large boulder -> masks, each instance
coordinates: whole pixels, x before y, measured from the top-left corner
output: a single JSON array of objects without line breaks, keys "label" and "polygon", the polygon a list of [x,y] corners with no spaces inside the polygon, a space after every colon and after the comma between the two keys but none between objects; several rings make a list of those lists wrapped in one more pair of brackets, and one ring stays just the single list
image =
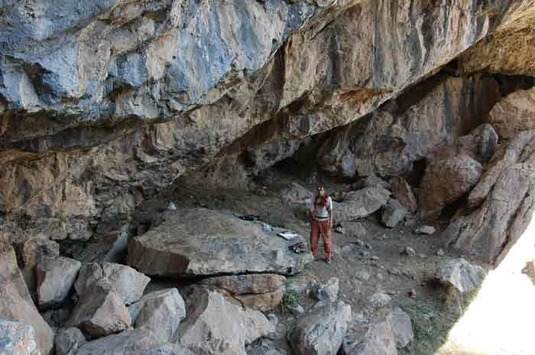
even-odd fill
[{"label": "large boulder", "polygon": [[461,257],[457,259],[452,259],[446,262],[441,268],[438,276],[440,281],[451,287],[455,288],[460,294],[467,294],[477,289],[482,283],[486,275],[485,270],[481,267],[470,263]]},{"label": "large boulder", "polygon": [[66,299],[76,279],[78,272],[82,265],[79,261],[64,257],[59,257],[54,259],[45,258],[37,264],[37,300],[40,308],[47,308],[59,305]]},{"label": "large boulder", "polygon": [[138,300],[143,294],[145,288],[149,282],[150,278],[128,266],[114,263],[104,263],[101,265],[94,263],[87,263],[82,266],[78,277],[75,283],[76,292],[81,296],[88,292],[92,292],[92,288],[96,283],[101,281],[109,284],[126,305],[130,304]]},{"label": "large boulder", "polygon": [[131,320],[130,315],[122,300],[121,296],[117,294],[112,286],[104,280],[100,280],[91,285],[91,289],[86,289],[84,293],[79,295],[79,300],[68,322],[68,326],[78,327],[86,334],[93,337],[100,337],[119,332],[129,328],[131,324]]},{"label": "large boulder", "polygon": [[328,304],[322,308],[318,308],[308,315],[300,319],[288,334],[288,339],[296,355],[317,355],[336,354],[341,346],[347,330],[348,324],[351,318],[351,307],[343,302],[340,301],[334,304]]},{"label": "large boulder", "polygon": [[344,222],[366,217],[378,210],[387,203],[391,192],[380,186],[375,186],[373,187],[369,187],[348,193],[345,197],[344,201],[339,203],[333,202],[334,217],[337,222]]},{"label": "large boulder", "polygon": [[179,325],[179,338],[181,344],[194,352],[208,355],[223,354],[245,355],[245,345],[251,343],[257,339],[274,331],[274,327],[264,315],[258,311],[242,307],[225,299],[220,293],[206,290],[198,290],[188,297],[189,304],[186,320]]},{"label": "large boulder", "polygon": [[35,306],[20,272],[18,268],[15,253],[12,247],[8,243],[0,242],[0,317],[9,320],[22,322],[31,326],[35,332],[35,336],[40,352],[44,355],[49,354],[52,348],[54,334],[52,330],[39,313]]},{"label": "large boulder", "polygon": [[535,174],[533,174],[535,161],[535,130],[520,133],[509,142],[501,146],[489,163],[478,183],[468,196],[468,205],[472,210],[467,214],[461,215],[449,225],[443,233],[442,238],[452,246],[469,254],[482,257],[489,261],[495,260],[512,246],[525,230],[530,222],[535,208]]},{"label": "large boulder", "polygon": [[230,274],[237,274],[254,272],[292,274],[300,271],[311,256],[305,254],[299,255],[290,251],[285,240],[273,234],[266,234],[258,224],[240,219],[231,214],[202,208],[167,211],[164,223],[133,239],[129,243],[128,263],[145,274],[159,276],[205,276],[225,273]]},{"label": "large boulder", "polygon": [[4,355],[41,355],[35,339],[35,333],[33,327],[27,324],[19,322],[9,321],[4,319],[0,319],[0,353]]},{"label": "large boulder", "polygon": [[214,287],[226,294],[233,297],[245,306],[262,311],[268,311],[277,307],[280,303],[284,295],[286,279],[284,276],[275,274],[244,274],[246,275],[226,276],[216,277],[205,279],[201,283],[210,287]]},{"label": "large boulder", "polygon": [[468,155],[463,153],[451,156],[448,151],[445,157],[436,156],[431,160],[426,168],[420,187],[419,194],[419,207],[424,215],[430,217],[438,217],[445,206],[455,201],[470,191],[470,190],[477,182],[482,172],[482,165],[477,161]]},{"label": "large boulder", "polygon": [[535,129],[535,87],[528,90],[520,90],[512,93],[498,102],[492,109],[488,116],[487,121],[495,127],[501,137],[508,138],[512,138],[521,131]]},{"label": "large boulder", "polygon": [[152,331],[160,338],[162,342],[172,342],[176,341],[176,334],[179,324],[185,317],[186,313],[185,304],[183,299],[176,288],[172,288],[153,292],[144,296],[137,302],[128,308],[135,329],[148,329]]},{"label": "large boulder", "polygon": [[95,340],[88,342],[83,345],[76,351],[75,355],[144,355],[152,349],[154,349],[160,346],[161,342],[160,338],[150,330],[144,329],[140,330],[134,329],[136,330],[128,330],[117,334],[111,335]]}]

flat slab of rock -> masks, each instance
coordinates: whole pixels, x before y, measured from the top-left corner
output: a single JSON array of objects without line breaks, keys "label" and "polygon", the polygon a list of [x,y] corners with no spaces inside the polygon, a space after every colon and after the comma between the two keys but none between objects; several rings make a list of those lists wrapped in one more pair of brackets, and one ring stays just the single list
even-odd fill
[{"label": "flat slab of rock", "polygon": [[443,265],[439,273],[439,278],[442,282],[452,286],[462,294],[470,293],[478,288],[482,283],[486,275],[485,270],[479,266],[470,264],[469,262],[461,258],[450,260]]},{"label": "flat slab of rock", "polygon": [[53,259],[49,258],[45,258],[37,264],[36,272],[37,280],[37,298],[39,307],[44,309],[59,305],[66,299],[76,279],[78,272],[82,265],[79,261],[64,257],[58,257]]},{"label": "flat slab of rock", "polygon": [[286,277],[276,274],[245,274],[242,275],[214,277],[203,280],[200,284],[216,287],[227,291],[234,294],[259,294],[272,292],[277,290],[286,284]]},{"label": "flat slab of rock", "polygon": [[333,207],[335,215],[335,220],[338,222],[351,221],[360,218],[366,217],[378,210],[387,203],[391,192],[380,186],[374,186],[351,192],[347,194],[343,202],[339,203],[333,201]]},{"label": "flat slab of rock", "polygon": [[40,355],[35,338],[35,334],[32,326],[24,323],[0,319],[0,354],[7,355]]},{"label": "flat slab of rock", "polygon": [[251,343],[257,339],[274,331],[274,327],[261,312],[240,306],[227,300],[218,292],[203,290],[199,290],[189,297],[188,317],[180,324],[179,331],[180,344],[196,353],[209,355],[224,354],[246,355],[245,345]]},{"label": "flat slab of rock", "polygon": [[156,348],[161,345],[161,341],[151,330],[139,330],[128,330],[118,334],[108,336],[92,341],[88,342],[81,346],[75,354],[80,355],[136,355],[145,354],[152,349]]},{"label": "flat slab of rock", "polygon": [[35,331],[35,338],[41,354],[48,354],[52,348],[53,344],[54,333],[50,327],[39,313],[32,300],[17,264],[15,253],[12,247],[6,243],[0,242],[0,317],[9,320],[22,322],[31,325]]},{"label": "flat slab of rock", "polygon": [[129,244],[128,264],[148,275],[169,276],[204,276],[224,273],[233,274],[243,274],[252,272],[290,274],[298,273],[311,258],[307,253],[299,255],[290,251],[285,240],[275,235],[271,235],[263,231],[260,225],[237,218],[231,214],[202,208],[166,212],[165,221],[145,234],[132,239]]},{"label": "flat slab of rock", "polygon": [[524,232],[531,221],[535,207],[535,134],[535,130],[521,132],[507,143],[501,146],[490,161],[478,183],[468,195],[468,205],[473,209],[472,213],[458,218],[451,223],[442,234],[442,238],[455,248],[469,254],[481,257],[490,262],[495,261],[509,249]]},{"label": "flat slab of rock", "polygon": [[135,329],[148,329],[154,332],[160,338],[162,342],[174,342],[177,330],[180,323],[185,317],[186,313],[185,304],[183,299],[176,288],[157,291],[150,293],[142,297],[139,301],[132,305],[129,310]]},{"label": "flat slab of rock", "polygon": [[343,302],[340,301],[315,310],[308,315],[300,319],[294,327],[292,328],[287,337],[296,355],[313,355],[336,354],[340,348],[346,333],[348,324],[351,318],[351,307]]}]

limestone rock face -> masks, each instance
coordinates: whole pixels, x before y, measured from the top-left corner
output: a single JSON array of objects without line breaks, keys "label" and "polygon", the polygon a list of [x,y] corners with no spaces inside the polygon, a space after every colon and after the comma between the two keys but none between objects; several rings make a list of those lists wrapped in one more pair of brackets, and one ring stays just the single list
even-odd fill
[{"label": "limestone rock face", "polygon": [[288,335],[288,339],[296,355],[309,355],[336,354],[341,346],[351,317],[351,307],[340,300],[337,303],[321,308],[302,318],[298,322]]},{"label": "limestone rock face", "polygon": [[497,103],[490,112],[487,121],[495,127],[501,137],[507,138],[511,138],[521,131],[535,129],[535,88],[528,90],[521,90],[512,93]]},{"label": "limestone rock face", "polygon": [[35,330],[35,339],[37,343],[39,351],[43,354],[49,354],[52,348],[54,334],[52,330],[39,313],[36,308],[31,298],[25,283],[18,268],[15,254],[13,249],[8,243],[0,242],[0,318],[8,320],[21,322],[29,325]]},{"label": "limestone rock face", "polygon": [[439,279],[443,282],[455,288],[462,294],[470,293],[478,288],[482,283],[486,274],[483,268],[479,266],[470,264],[469,262],[464,259],[460,258],[450,260],[443,265],[439,274]]},{"label": "limestone rock face", "polygon": [[493,105],[499,98],[497,83],[493,79],[477,76],[469,79],[439,76],[428,80],[399,98],[377,110],[367,117],[353,123],[331,135],[318,152],[318,163],[322,169],[334,175],[349,177],[360,175],[378,174],[384,176],[396,176],[412,170],[413,163],[432,154],[436,146],[452,144],[456,139],[466,134],[481,123],[481,119],[489,112]]},{"label": "limestone rock face", "polygon": [[179,328],[179,337],[181,344],[195,353],[209,354],[227,354],[246,355],[245,346],[260,337],[274,331],[274,327],[263,314],[257,311],[239,306],[226,300],[222,295],[216,292],[202,290],[197,292],[193,301],[194,307],[181,324]]},{"label": "limestone rock face", "polygon": [[474,210],[466,215],[460,216],[449,225],[443,233],[442,238],[454,247],[462,250],[467,253],[480,256],[490,261],[494,260],[510,247],[523,233],[531,220],[534,208],[535,174],[533,174],[535,163],[535,130],[520,133],[508,143],[501,146],[489,163],[478,183],[468,195],[468,205]]},{"label": "limestone rock face", "polygon": [[[468,73],[483,70],[494,73],[503,73],[511,75],[518,75],[535,76],[535,53],[531,50],[535,45],[535,35],[532,30],[535,19],[535,11],[533,4],[530,0],[516,1],[514,6],[510,10],[505,12],[502,22],[495,33],[477,44],[462,55],[459,60],[459,71],[462,73]],[[493,15],[498,15],[499,11],[494,8]]]},{"label": "limestone rock face", "polygon": [[0,346],[0,353],[7,355],[39,355],[40,353],[35,340],[35,333],[33,329],[30,325],[18,322],[3,320],[5,319],[0,319],[0,339],[2,339]]},{"label": "limestone rock face", "polygon": [[130,241],[128,256],[128,264],[148,275],[173,276],[215,275],[223,273],[234,274],[253,272],[292,274],[303,269],[306,257],[291,252],[286,246],[286,241],[275,235],[266,234],[258,224],[242,220],[230,214],[199,208],[166,212],[165,220],[162,224],[135,238]]},{"label": "limestone rock face", "polygon": [[76,279],[78,272],[82,265],[79,261],[64,257],[59,257],[54,259],[45,259],[37,264],[37,296],[39,307],[45,308],[61,304],[68,295]]},{"label": "limestone rock face", "polygon": [[[0,135],[0,159],[2,163],[0,203],[3,214],[20,213],[33,217],[24,227],[61,239],[87,240],[95,233],[124,232],[137,203],[164,188],[186,171],[204,166],[223,150],[234,154],[279,142],[284,149],[270,149],[257,160],[263,168],[268,160],[284,158],[302,139],[347,124],[366,115],[412,84],[423,79],[504,24],[512,23],[533,10],[506,0],[489,3],[458,0],[443,4],[360,0],[290,2],[286,1],[199,1],[185,4],[169,0],[133,2],[118,0],[73,3],[44,1],[2,3],[0,63]],[[339,159],[322,159],[345,175],[382,167],[388,158],[378,156],[379,162],[356,162],[353,155]],[[394,131],[375,140],[380,151],[389,146],[399,150],[404,141]],[[405,169],[414,160],[410,155],[391,170]],[[474,88],[472,96],[489,97]],[[390,127],[387,116],[380,124]]]}]

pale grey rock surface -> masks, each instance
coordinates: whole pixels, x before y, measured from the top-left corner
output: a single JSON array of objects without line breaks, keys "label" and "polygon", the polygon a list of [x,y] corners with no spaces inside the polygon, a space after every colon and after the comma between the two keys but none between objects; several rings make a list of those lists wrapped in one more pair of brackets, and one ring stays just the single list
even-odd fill
[{"label": "pale grey rock surface", "polygon": [[183,299],[176,288],[172,288],[153,292],[142,297],[138,302],[134,304],[128,309],[135,329],[146,329],[150,330],[160,338],[162,342],[176,342],[176,333],[180,323],[186,316],[185,304]]},{"label": "pale grey rock surface", "polygon": [[476,290],[482,283],[486,275],[485,270],[480,266],[472,264],[462,258],[448,260],[441,268],[438,276],[440,281],[456,289],[461,294],[466,294]]},{"label": "pale grey rock surface", "polygon": [[37,264],[36,272],[37,280],[37,299],[39,307],[43,309],[59,305],[65,300],[72,288],[76,279],[78,272],[82,265],[79,261],[64,257],[58,257],[53,259],[45,258]]},{"label": "pale grey rock surface", "polygon": [[409,315],[399,308],[395,308],[386,318],[386,321],[391,328],[395,336],[396,342],[396,346],[399,348],[403,348],[407,346],[414,338],[414,333],[412,325],[412,321]]},{"label": "pale grey rock surface", "polygon": [[55,350],[56,355],[74,355],[79,347],[86,343],[86,339],[82,333],[78,328],[72,328],[62,329],[57,332],[54,340]]},{"label": "pale grey rock surface", "polygon": [[128,266],[114,263],[104,263],[100,266],[102,267],[103,275],[110,283],[121,298],[122,296],[123,303],[126,305],[130,304],[138,300],[143,295],[143,291],[150,281],[150,278]]},{"label": "pale grey rock surface", "polygon": [[408,213],[408,211],[400,202],[395,199],[390,198],[387,203],[383,208],[381,216],[381,220],[383,224],[387,227],[392,228],[396,227],[397,225],[401,223]]},{"label": "pale grey rock surface", "polygon": [[6,320],[0,318],[0,353],[4,355],[39,355],[41,354],[38,348],[35,338],[35,333],[33,329],[29,324],[13,321]]},{"label": "pale grey rock surface", "polygon": [[370,327],[361,341],[354,344],[346,349],[346,355],[396,355],[398,354],[396,346],[396,339],[395,335],[387,321],[383,321],[374,324]]},{"label": "pale grey rock surface", "polygon": [[343,302],[339,301],[336,303],[327,305],[321,308],[315,310],[298,320],[296,324],[288,333],[287,337],[296,355],[307,355],[336,354],[341,346],[346,333],[348,324],[351,318],[351,307]]}]

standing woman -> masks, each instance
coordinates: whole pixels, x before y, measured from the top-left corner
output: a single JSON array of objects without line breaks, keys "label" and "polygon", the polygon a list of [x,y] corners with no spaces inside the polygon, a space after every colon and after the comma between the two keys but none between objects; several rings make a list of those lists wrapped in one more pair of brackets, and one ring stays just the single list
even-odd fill
[{"label": "standing woman", "polygon": [[325,190],[321,185],[317,189],[317,193],[314,199],[312,209],[311,211],[312,215],[310,239],[311,249],[312,253],[315,258],[318,256],[318,248],[319,236],[322,236],[324,244],[325,262],[329,264],[331,263],[332,253],[332,236],[333,216],[332,199],[327,194]]}]

